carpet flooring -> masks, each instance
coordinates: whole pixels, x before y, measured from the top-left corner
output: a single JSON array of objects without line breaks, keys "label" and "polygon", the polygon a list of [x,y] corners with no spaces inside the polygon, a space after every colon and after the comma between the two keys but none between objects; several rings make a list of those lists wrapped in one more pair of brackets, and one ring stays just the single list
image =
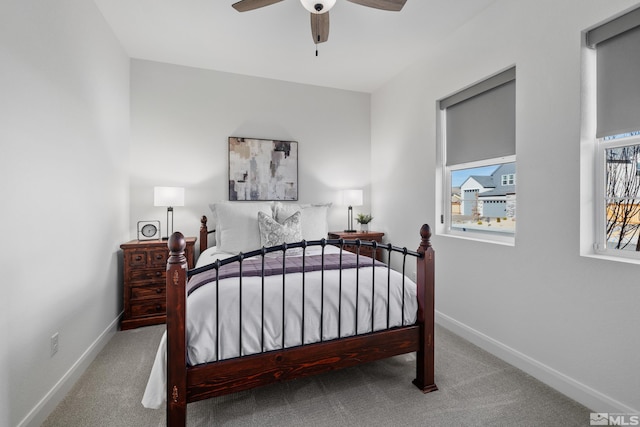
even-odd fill
[{"label": "carpet flooring", "polygon": [[[415,354],[409,354],[317,376],[287,382],[194,403],[188,405],[188,426],[318,426],[510,426],[588,426],[590,410],[438,325],[436,331],[436,384],[440,390],[424,395],[411,384],[415,370]],[[49,416],[42,426],[89,427],[129,427],[166,426],[164,410],[145,409],[140,402],[164,326],[159,325],[126,331],[119,331],[104,348],[61,403]]]}]

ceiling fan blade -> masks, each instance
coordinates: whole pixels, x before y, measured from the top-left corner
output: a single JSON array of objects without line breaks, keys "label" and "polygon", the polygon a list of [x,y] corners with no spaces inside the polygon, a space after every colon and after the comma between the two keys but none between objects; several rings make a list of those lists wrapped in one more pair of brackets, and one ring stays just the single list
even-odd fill
[{"label": "ceiling fan blade", "polygon": [[238,11],[241,12],[249,11],[267,6],[281,2],[282,0],[242,0],[233,4],[232,7]]},{"label": "ceiling fan blade", "polygon": [[325,42],[328,40],[329,30],[329,12],[324,12],[326,13],[318,14],[310,13],[311,17],[311,28],[313,40],[317,44]]},{"label": "ceiling fan blade", "polygon": [[400,11],[403,7],[407,0],[346,0],[353,3],[373,8],[389,11]]}]

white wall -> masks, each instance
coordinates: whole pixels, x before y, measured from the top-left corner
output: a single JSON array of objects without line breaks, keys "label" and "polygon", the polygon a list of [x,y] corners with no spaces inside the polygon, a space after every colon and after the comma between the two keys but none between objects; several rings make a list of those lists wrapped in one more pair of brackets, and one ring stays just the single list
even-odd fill
[{"label": "white wall", "polygon": [[439,212],[436,170],[436,100],[515,64],[517,69],[516,122],[518,221],[515,248],[436,235],[432,240],[437,254],[437,299],[438,321],[598,411],[640,412],[640,373],[637,360],[640,353],[639,265],[580,257],[580,205],[580,183],[581,31],[635,5],[638,0],[577,0],[503,1],[498,1],[437,46],[426,47],[425,58],[372,94],[372,169],[379,172],[372,181],[373,208],[393,243],[417,247],[417,229],[424,221],[435,227]]},{"label": "white wall", "polygon": [[[122,308],[119,245],[128,236],[129,182],[128,174],[129,114],[129,61],[93,2],[78,0],[61,1],[7,0],[0,7],[0,136],[2,150],[0,156],[2,247],[1,313],[0,376],[0,426],[39,425],[54,406],[117,325],[116,320]],[[50,358],[50,337],[59,332],[59,352]]]},{"label": "white wall", "polygon": [[[365,204],[369,205],[370,167],[370,94],[331,89],[133,59],[131,73],[131,114],[132,144],[130,238],[136,238],[136,225],[139,220],[160,220],[166,236],[166,208],[153,206],[153,186],[185,186],[185,207],[174,207],[174,231],[181,231],[186,235],[197,236],[202,214],[211,217],[208,204],[228,199],[228,136],[234,136],[298,141],[299,202],[337,202],[339,190],[346,188],[365,188]],[[346,207],[334,206],[330,214],[330,225],[338,230],[346,227]],[[368,212],[368,205],[356,210]]]}]

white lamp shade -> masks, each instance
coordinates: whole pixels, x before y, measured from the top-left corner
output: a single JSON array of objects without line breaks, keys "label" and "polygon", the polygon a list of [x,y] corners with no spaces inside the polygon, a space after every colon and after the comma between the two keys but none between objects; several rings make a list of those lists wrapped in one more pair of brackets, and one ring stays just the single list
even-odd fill
[{"label": "white lamp shade", "polygon": [[[302,5],[310,12],[316,14],[320,14],[328,12],[335,4],[337,0],[301,0]],[[321,9],[319,10],[316,9],[316,5],[321,5]]]},{"label": "white lamp shade", "polygon": [[363,190],[359,189],[351,189],[349,190],[343,190],[343,195],[342,193],[343,199],[343,205],[352,206],[361,206],[363,203]]},{"label": "white lamp shade", "polygon": [[164,206],[169,207],[180,206],[184,206],[184,188],[180,187],[154,187],[154,206]]}]

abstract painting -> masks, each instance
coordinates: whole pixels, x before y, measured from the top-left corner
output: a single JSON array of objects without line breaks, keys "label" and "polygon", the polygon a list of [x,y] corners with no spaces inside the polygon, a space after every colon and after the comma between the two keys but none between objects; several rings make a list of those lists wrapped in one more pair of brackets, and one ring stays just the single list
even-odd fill
[{"label": "abstract painting", "polygon": [[298,142],[234,137],[229,137],[229,200],[234,201],[246,200],[257,201],[267,201],[278,200],[293,201],[298,200]]}]

